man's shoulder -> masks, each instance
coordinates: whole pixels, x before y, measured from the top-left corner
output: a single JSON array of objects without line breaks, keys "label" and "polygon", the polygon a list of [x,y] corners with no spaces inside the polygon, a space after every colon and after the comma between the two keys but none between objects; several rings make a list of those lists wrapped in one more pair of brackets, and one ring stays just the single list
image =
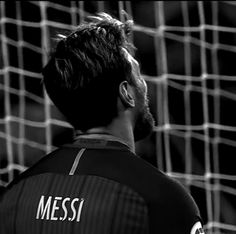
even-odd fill
[{"label": "man's shoulder", "polygon": [[[161,171],[142,159],[137,157],[135,157],[126,159],[126,161],[132,161],[132,163],[128,162],[124,167],[127,174],[125,183],[129,183],[145,200],[149,210],[149,216],[151,225],[157,233],[157,231],[168,233],[198,233],[194,230],[202,230],[201,225],[201,219],[199,210],[193,198],[189,192],[180,182]],[[191,232],[191,230],[195,231]]]},{"label": "man's shoulder", "polygon": [[178,202],[181,201],[193,203],[193,200],[188,190],[184,187],[182,183],[167,174],[143,159],[138,157],[135,159],[136,163],[134,165],[135,168],[138,164],[138,168],[137,172],[139,175],[140,180],[137,180],[137,183],[141,184],[141,185],[146,192],[147,196],[153,201],[159,201],[159,199],[163,200],[170,200]]},{"label": "man's shoulder", "polygon": [[[179,201],[183,201],[195,204],[192,198],[189,193],[183,185],[178,181],[169,176],[145,160],[131,152],[127,151],[119,152],[114,153],[113,151],[112,158],[107,151],[107,155],[103,158],[102,173],[117,179],[122,183],[128,184],[140,193],[148,200],[151,202],[156,202],[166,200]],[[108,165],[111,166],[112,170],[107,170]]]},{"label": "man's shoulder", "polygon": [[156,168],[146,161],[141,163],[144,165],[142,166],[144,174],[143,175],[143,181],[142,186],[144,187],[145,195],[151,204],[162,205],[159,203],[166,204],[169,211],[174,209],[177,211],[185,212],[191,214],[199,215],[199,211],[197,206],[193,198],[190,193],[187,189],[181,182],[162,171]]}]

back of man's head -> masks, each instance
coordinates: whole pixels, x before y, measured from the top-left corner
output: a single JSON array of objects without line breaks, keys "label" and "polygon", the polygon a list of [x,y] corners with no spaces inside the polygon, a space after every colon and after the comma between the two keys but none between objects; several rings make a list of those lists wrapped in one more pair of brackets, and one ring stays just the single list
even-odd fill
[{"label": "back of man's head", "polygon": [[117,101],[119,85],[124,79],[133,84],[132,67],[125,55],[124,48],[129,50],[132,45],[128,43],[127,36],[131,32],[132,21],[121,22],[104,13],[100,13],[98,16],[90,17],[90,22],[84,22],[78,26],[78,28],[68,36],[59,36],[61,37],[54,50],[48,63],[43,70],[43,80],[47,93],[54,103],[76,130],[86,131],[91,128],[108,125],[117,115]]}]

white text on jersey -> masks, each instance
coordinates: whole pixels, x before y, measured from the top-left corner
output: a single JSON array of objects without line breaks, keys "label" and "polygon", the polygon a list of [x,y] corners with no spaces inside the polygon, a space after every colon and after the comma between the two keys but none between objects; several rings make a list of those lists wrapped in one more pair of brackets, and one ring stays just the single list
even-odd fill
[{"label": "white text on jersey", "polygon": [[82,210],[84,202],[84,198],[79,198],[61,197],[46,196],[42,195],[39,201],[36,215],[36,219],[48,220],[61,221],[66,221],[64,220],[70,221],[74,221],[79,222],[80,220]]}]

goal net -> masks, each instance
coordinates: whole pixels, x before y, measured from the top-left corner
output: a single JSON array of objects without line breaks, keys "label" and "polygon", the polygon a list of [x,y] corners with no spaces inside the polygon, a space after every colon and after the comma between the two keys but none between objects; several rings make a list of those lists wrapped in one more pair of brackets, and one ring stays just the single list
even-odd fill
[{"label": "goal net", "polygon": [[47,55],[53,45],[53,39],[58,33],[62,33],[66,30],[73,30],[87,15],[103,11],[121,19],[123,9],[132,17],[135,23],[132,39],[138,50],[136,56],[141,65],[141,72],[147,83],[149,89],[150,107],[156,121],[155,132],[148,138],[136,144],[137,153],[172,177],[181,181],[191,193],[199,206],[207,233],[236,233],[236,155],[236,13],[236,3],[232,1],[175,1],[171,2],[157,1],[140,1],[136,2],[126,1],[47,1],[0,1],[0,154],[0,185],[5,186],[18,175],[60,144],[72,141],[73,133],[71,126],[64,121],[63,117],[52,104],[43,89],[41,81],[41,70],[48,60]]}]

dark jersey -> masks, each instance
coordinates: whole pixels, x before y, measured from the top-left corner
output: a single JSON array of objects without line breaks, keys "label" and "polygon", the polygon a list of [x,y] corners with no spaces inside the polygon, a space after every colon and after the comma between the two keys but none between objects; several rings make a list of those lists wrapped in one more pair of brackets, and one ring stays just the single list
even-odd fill
[{"label": "dark jersey", "polygon": [[16,233],[29,234],[48,234],[76,233],[85,234],[159,234],[181,234],[204,233],[201,228],[199,211],[193,199],[180,184],[132,153],[126,146],[119,142],[93,139],[81,139],[72,144],[63,146],[46,156],[9,185],[0,201],[0,234]]}]

